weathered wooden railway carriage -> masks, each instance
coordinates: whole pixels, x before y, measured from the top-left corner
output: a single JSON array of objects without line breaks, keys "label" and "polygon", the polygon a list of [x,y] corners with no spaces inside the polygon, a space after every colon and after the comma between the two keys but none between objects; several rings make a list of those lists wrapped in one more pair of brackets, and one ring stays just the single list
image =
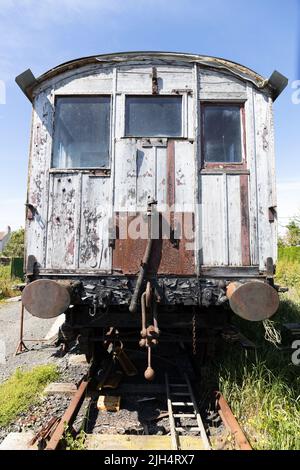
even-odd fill
[{"label": "weathered wooden railway carriage", "polygon": [[[276,199],[274,161],[273,102],[286,85],[286,79],[276,71],[268,81],[245,67],[223,59],[180,53],[139,52],[102,55],[80,59],[58,66],[36,79],[29,70],[17,78],[18,83],[33,104],[33,114],[28,186],[26,234],[26,269],[29,282],[23,294],[23,302],[31,313],[41,316],[54,316],[66,310],[68,324],[79,331],[81,327],[126,326],[139,325],[139,315],[130,313],[136,310],[146,288],[148,306],[150,298],[154,298],[158,306],[159,325],[176,326],[191,322],[191,315],[208,312],[204,307],[219,305],[230,299],[231,309],[249,320],[263,319],[276,312],[278,297],[272,282],[273,264],[276,260]],[[181,309],[171,310],[173,305],[181,305]],[[212,311],[207,317],[214,318]]]}]

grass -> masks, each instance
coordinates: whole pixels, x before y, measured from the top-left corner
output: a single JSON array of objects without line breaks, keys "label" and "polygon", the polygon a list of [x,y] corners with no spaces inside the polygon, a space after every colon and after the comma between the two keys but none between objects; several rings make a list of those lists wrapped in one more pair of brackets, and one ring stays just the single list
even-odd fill
[{"label": "grass", "polygon": [[85,443],[86,438],[86,434],[82,429],[75,438],[73,436],[67,425],[64,433],[65,447],[66,451],[73,450],[86,450]]},{"label": "grass", "polygon": [[17,295],[15,290],[13,290],[13,286],[21,282],[21,280],[17,279],[11,279],[11,269],[10,265],[5,266],[1,265],[0,266],[0,301],[5,299],[6,298],[12,297]]},{"label": "grass", "polygon": [[224,360],[220,370],[220,388],[228,401],[235,415],[245,431],[252,446],[256,449],[277,450],[300,449],[300,381],[296,367],[290,363],[290,358],[281,352],[276,354],[266,347],[257,353],[255,358],[246,357],[241,351],[239,355],[231,349],[231,357]]},{"label": "grass", "polygon": [[34,368],[29,371],[22,371],[18,368],[12,376],[0,385],[0,426],[6,426],[14,421],[14,420],[19,414],[28,410],[30,406],[39,400],[42,392],[47,384],[57,379],[59,374],[56,365],[42,365]]},{"label": "grass", "polygon": [[[218,370],[220,387],[224,395],[230,404],[234,413],[245,431],[251,444],[255,449],[284,450],[300,449],[300,372],[299,367],[292,364],[290,351],[283,351],[265,340],[265,330],[263,324],[247,322],[236,317],[235,322],[241,331],[259,347],[256,351],[247,353],[233,346],[226,346]],[[300,322],[300,263],[296,261],[289,261],[285,260],[278,261],[276,282],[281,285],[290,286],[290,292],[281,295],[281,302],[279,310],[273,318],[275,328],[280,329],[281,324],[287,322]]]}]

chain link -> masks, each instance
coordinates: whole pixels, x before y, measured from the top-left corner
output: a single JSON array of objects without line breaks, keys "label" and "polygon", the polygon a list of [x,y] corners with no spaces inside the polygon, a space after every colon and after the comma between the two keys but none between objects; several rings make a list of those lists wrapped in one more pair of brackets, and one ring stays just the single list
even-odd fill
[{"label": "chain link", "polygon": [[196,356],[197,354],[197,340],[196,323],[196,317],[195,312],[192,318],[192,344],[193,356]]}]

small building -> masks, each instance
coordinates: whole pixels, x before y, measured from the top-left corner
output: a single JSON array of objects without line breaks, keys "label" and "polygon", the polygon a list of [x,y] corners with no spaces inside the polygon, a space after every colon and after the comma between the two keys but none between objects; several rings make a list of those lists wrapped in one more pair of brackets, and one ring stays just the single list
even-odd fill
[{"label": "small building", "polygon": [[9,225],[6,230],[7,231],[0,231],[0,253],[2,252],[10,239],[11,235],[11,228]]}]

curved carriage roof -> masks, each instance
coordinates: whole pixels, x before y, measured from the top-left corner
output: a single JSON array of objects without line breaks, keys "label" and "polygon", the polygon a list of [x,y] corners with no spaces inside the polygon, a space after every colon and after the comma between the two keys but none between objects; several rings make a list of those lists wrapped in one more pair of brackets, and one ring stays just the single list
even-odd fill
[{"label": "curved carriage roof", "polygon": [[96,55],[84,57],[66,62],[55,67],[46,72],[36,79],[29,69],[15,79],[17,83],[29,99],[32,100],[32,93],[35,87],[41,84],[45,81],[65,72],[85,66],[89,64],[102,63],[125,63],[137,61],[145,61],[153,59],[164,61],[175,61],[183,63],[197,63],[205,67],[228,72],[246,81],[250,82],[260,89],[267,88],[271,90],[274,101],[286,86],[288,81],[283,75],[275,71],[269,79],[266,79],[251,69],[235,62],[220,58],[189,53],[175,52],[139,51],[135,52],[124,52]]}]

